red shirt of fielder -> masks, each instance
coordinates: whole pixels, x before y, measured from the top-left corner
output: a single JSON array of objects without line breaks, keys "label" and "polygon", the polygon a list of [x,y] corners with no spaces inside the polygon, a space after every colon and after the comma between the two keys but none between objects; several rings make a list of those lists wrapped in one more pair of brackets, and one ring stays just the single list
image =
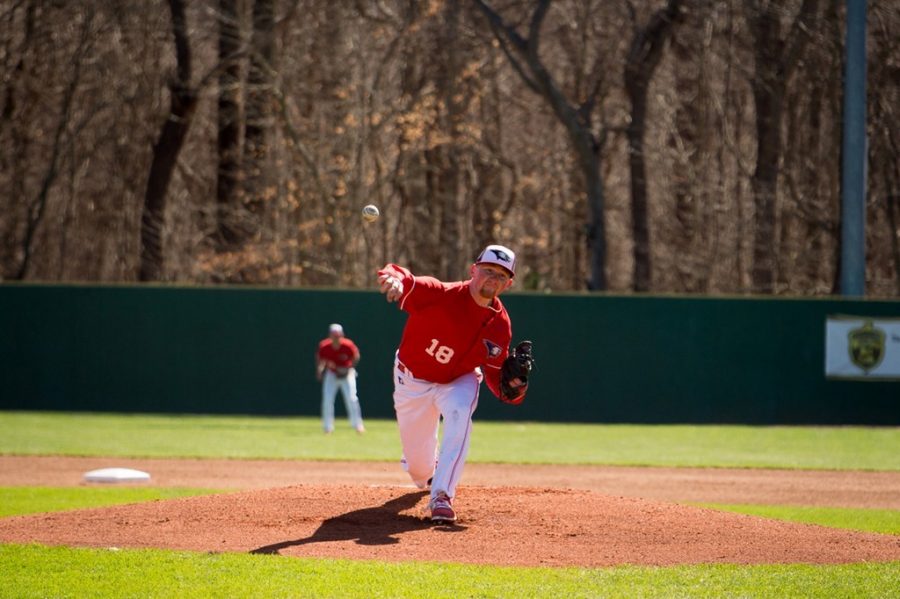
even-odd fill
[{"label": "red shirt of fielder", "polygon": [[331,325],[329,337],[319,342],[317,353],[317,377],[320,381],[326,369],[340,377],[346,376],[350,368],[353,368],[359,359],[360,353],[353,341],[343,336],[342,328],[336,328],[341,325]]},{"label": "red shirt of fielder", "polygon": [[[489,245],[470,268],[471,278],[467,281],[448,283],[426,276],[415,276],[406,268],[390,263],[378,272],[379,284],[388,301],[396,301],[408,315],[395,361],[394,376],[394,401],[403,449],[402,463],[415,484],[421,488],[431,484],[431,518],[437,522],[452,522],[457,519],[451,503],[463,468],[469,445],[472,417],[477,405],[480,384],[483,379],[495,395],[506,403],[521,404],[527,389],[527,382],[515,377],[503,388],[501,372],[511,340],[511,323],[506,310],[498,296],[512,285],[515,269],[515,253],[503,246]],[[441,416],[443,420],[443,433],[439,447],[437,440]]]}]

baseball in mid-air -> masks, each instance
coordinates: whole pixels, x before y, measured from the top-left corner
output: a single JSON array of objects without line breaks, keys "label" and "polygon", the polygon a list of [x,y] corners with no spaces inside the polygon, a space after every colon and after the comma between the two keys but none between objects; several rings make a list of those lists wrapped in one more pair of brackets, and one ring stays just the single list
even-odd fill
[{"label": "baseball in mid-air", "polygon": [[362,215],[363,219],[367,222],[373,222],[378,219],[380,215],[380,210],[374,205],[370,204],[363,207],[362,211]]}]

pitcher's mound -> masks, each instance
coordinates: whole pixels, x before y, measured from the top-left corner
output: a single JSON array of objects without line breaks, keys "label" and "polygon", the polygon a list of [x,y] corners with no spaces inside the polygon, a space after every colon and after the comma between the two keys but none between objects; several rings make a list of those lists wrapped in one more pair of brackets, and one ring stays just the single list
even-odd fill
[{"label": "pitcher's mound", "polygon": [[574,566],[595,567],[625,564],[669,565],[692,563],[839,563],[900,560],[900,537],[802,525],[648,500],[610,496],[590,491],[508,487],[460,487],[454,505],[460,520],[453,526],[433,526],[426,518],[427,492],[400,487],[333,486],[294,486],[267,490],[151,502],[125,506],[0,519],[0,541],[98,547],[153,547],[188,550],[249,552],[301,556],[406,561],[413,560],[531,566]]}]

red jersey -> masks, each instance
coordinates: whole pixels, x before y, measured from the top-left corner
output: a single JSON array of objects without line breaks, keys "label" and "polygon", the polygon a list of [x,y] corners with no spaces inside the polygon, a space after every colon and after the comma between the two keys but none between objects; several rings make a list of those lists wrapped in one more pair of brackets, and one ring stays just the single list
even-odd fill
[{"label": "red jersey", "polygon": [[327,368],[333,372],[339,367],[348,368],[352,367],[355,359],[359,354],[357,346],[348,338],[342,337],[337,348],[333,347],[331,339],[327,338],[319,343],[317,355],[319,360],[326,362]]},{"label": "red jersey", "polygon": [[491,306],[485,307],[478,304],[469,292],[468,281],[447,283],[425,276],[415,276],[407,269],[390,263],[384,270],[401,279],[403,284],[403,295],[398,301],[399,307],[409,314],[398,351],[398,358],[414,377],[441,384],[448,383],[480,366],[490,390],[500,399],[500,369],[507,355],[511,336],[511,323],[507,312],[499,298],[495,297]]}]

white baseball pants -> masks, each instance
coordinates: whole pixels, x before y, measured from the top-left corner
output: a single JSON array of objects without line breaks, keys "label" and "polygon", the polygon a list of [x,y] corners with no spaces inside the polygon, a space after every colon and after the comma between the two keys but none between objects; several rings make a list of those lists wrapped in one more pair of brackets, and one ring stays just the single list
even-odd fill
[{"label": "white baseball pants", "polygon": [[346,377],[341,378],[336,376],[332,371],[325,369],[322,386],[322,402],[321,409],[323,430],[331,433],[334,429],[334,410],[337,391],[341,392],[350,424],[354,429],[359,430],[363,425],[360,406],[357,394],[355,369],[351,369]]},{"label": "white baseball pants", "polygon": [[[395,361],[394,372],[394,403],[403,451],[401,463],[417,487],[424,488],[432,477],[431,496],[435,497],[440,491],[452,498],[462,474],[469,447],[472,428],[472,416],[477,406],[479,389],[482,378],[480,372],[468,373],[447,384],[437,384],[416,378],[411,374],[400,369]],[[443,416],[443,431],[439,447],[438,435],[441,416]]]}]

